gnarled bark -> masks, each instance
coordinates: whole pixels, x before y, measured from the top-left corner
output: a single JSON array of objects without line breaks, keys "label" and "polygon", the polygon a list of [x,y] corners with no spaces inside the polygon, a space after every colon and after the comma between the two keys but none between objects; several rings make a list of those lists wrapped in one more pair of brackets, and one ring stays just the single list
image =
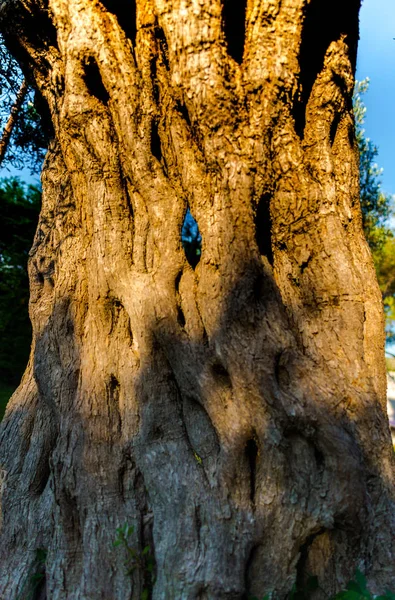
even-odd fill
[{"label": "gnarled bark", "polygon": [[[393,457],[385,408],[384,336],[381,300],[369,251],[363,236],[358,195],[358,161],[351,104],[360,1],[296,0],[250,0],[239,16],[218,0],[112,0],[48,0],[2,0],[2,25],[8,42],[47,103],[55,133],[43,171],[43,208],[30,258],[31,312],[34,334],[30,364],[1,426],[2,505],[0,595],[5,598],[24,597],[37,563],[36,549],[47,551],[39,593],[51,600],[140,598],[145,588],[153,599],[235,599],[272,592],[274,598],[284,598],[294,583],[301,584],[312,572],[329,595],[345,584],[359,567],[376,592],[395,585]],[[187,263],[181,242],[181,228],[188,205],[202,234],[202,257],[194,271]],[[117,528],[126,523],[135,528],[128,543],[138,556],[133,572],[126,574],[124,549],[113,546]],[[156,565],[151,574],[143,550],[148,546]]]}]

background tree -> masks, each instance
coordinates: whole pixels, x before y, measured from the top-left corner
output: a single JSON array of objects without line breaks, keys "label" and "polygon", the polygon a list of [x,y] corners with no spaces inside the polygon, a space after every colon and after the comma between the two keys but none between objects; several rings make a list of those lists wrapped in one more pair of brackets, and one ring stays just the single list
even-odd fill
[{"label": "background tree", "polygon": [[[270,592],[281,600],[313,572],[328,595],[337,591],[360,567],[375,593],[395,585],[393,454],[386,415],[384,341],[381,297],[361,221],[357,149],[352,108],[359,1],[292,0],[239,2],[160,0],[114,1],[50,0],[49,8],[40,0],[8,0],[1,3],[0,26],[9,47],[42,97],[42,113],[50,116],[54,131],[42,175],[43,203],[29,264],[33,346],[28,368],[0,428],[1,497],[0,596],[13,599],[26,592],[40,552],[41,595],[53,600],[140,597],[227,600]],[[189,206],[202,235],[202,253],[194,271],[186,259],[180,233]],[[120,537],[126,530],[134,568],[125,575],[125,557],[113,543],[116,529]]]},{"label": "background tree", "polygon": [[[3,204],[0,208],[0,214],[4,218],[0,232],[1,263],[0,284],[0,419],[3,414],[5,406],[24,369],[31,341],[31,330],[27,310],[28,291],[27,284],[27,254],[32,242],[34,230],[37,223],[37,209],[32,211],[32,190],[28,190],[26,206],[22,200],[23,187],[11,179],[7,184],[4,180],[1,191]],[[3,169],[12,168],[30,167],[31,172],[39,172],[48,140],[43,124],[35,105],[37,96],[24,78],[18,64],[6,48],[0,35],[0,165]],[[9,231],[18,236],[18,252],[14,251],[15,242],[11,242],[9,252],[5,247],[5,241],[10,242]]]},{"label": "background tree", "polygon": [[395,304],[395,240],[390,224],[390,219],[394,216],[393,197],[381,191],[381,175],[382,171],[377,164],[378,149],[366,135],[363,128],[366,110],[362,97],[367,92],[369,85],[369,78],[364,80],[356,83],[354,94],[354,110],[356,125],[356,136],[358,144],[360,157],[360,187],[362,216],[364,232],[372,253],[379,284],[382,294],[386,319],[386,335],[389,342],[394,340]]},{"label": "background tree", "polygon": [[40,171],[48,141],[48,130],[37,108],[40,103],[40,96],[25,79],[17,62],[6,48],[2,37],[0,34],[0,129],[1,133],[0,144],[0,164],[2,168],[8,165],[18,169],[25,167],[36,173]]},{"label": "background tree", "polygon": [[29,295],[27,268],[28,253],[31,246],[37,224],[40,202],[40,191],[32,186],[24,187],[16,178],[0,181],[0,337],[1,341],[0,350],[0,382],[12,385],[18,384],[27,364],[32,336],[30,323],[27,310]]}]

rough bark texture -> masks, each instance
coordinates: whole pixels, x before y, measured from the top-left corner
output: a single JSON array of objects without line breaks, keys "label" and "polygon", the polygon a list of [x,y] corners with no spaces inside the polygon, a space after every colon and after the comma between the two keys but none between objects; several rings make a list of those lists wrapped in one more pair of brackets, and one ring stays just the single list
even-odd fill
[{"label": "rough bark texture", "polygon": [[[358,161],[351,102],[358,30],[359,0],[250,0],[238,3],[201,0],[48,0],[5,0],[0,3],[3,29],[10,47],[46,102],[55,133],[43,171],[43,209],[30,257],[31,313],[34,335],[30,364],[1,424],[2,514],[0,553],[0,598],[28,598],[31,576],[38,568],[42,576],[35,597],[53,600],[139,599],[145,589],[151,599],[235,600],[272,592],[274,598],[284,599],[294,583],[301,584],[311,572],[330,595],[361,569],[374,590],[395,589],[393,457],[385,408],[385,379],[382,305],[369,251],[362,232],[358,184]],[[203,240],[201,260],[194,271],[186,261],[179,234],[188,205],[198,224]],[[140,558],[130,574],[125,573],[125,548],[113,546],[117,528],[126,523],[135,528],[128,543]],[[148,545],[156,566],[151,576],[143,550]],[[37,548],[46,550],[45,565],[37,562]]]}]

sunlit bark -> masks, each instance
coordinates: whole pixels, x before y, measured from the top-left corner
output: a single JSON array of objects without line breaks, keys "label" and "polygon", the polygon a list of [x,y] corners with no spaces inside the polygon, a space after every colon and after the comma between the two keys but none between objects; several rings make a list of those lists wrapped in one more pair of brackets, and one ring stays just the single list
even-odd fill
[{"label": "sunlit bark", "polygon": [[[270,593],[282,600],[295,582],[301,586],[310,572],[318,576],[321,588],[332,595],[360,568],[376,592],[395,585],[393,459],[385,407],[384,335],[381,300],[369,251],[363,236],[359,204],[358,163],[351,102],[356,53],[359,0],[249,0],[239,15],[217,0],[133,0],[50,0],[48,13],[42,0],[7,0],[1,4],[2,27],[8,43],[47,104],[54,132],[43,173],[43,209],[30,258],[31,314],[34,336],[30,365],[1,425],[2,521],[0,552],[0,597],[13,599],[26,592],[35,568],[43,574],[40,594],[49,599],[138,599],[146,588],[153,599],[238,599]],[[186,261],[179,234],[188,205],[202,234],[202,256],[194,271]],[[135,528],[129,543],[139,556],[148,545],[156,566],[152,577],[142,557],[131,574],[125,574],[125,550],[113,546],[117,528],[127,523]],[[37,563],[36,548],[47,551],[45,565]]]}]

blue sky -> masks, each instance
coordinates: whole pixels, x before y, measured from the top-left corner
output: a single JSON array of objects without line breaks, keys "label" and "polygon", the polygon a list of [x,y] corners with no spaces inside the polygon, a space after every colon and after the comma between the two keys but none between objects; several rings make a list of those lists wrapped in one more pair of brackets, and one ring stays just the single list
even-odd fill
[{"label": "blue sky", "polygon": [[359,80],[370,77],[370,88],[364,99],[367,110],[365,124],[366,135],[379,147],[378,165],[384,169],[382,180],[382,187],[385,192],[395,194],[395,62],[395,7],[395,0],[363,0],[360,16],[360,37],[357,66],[357,76]]}]

